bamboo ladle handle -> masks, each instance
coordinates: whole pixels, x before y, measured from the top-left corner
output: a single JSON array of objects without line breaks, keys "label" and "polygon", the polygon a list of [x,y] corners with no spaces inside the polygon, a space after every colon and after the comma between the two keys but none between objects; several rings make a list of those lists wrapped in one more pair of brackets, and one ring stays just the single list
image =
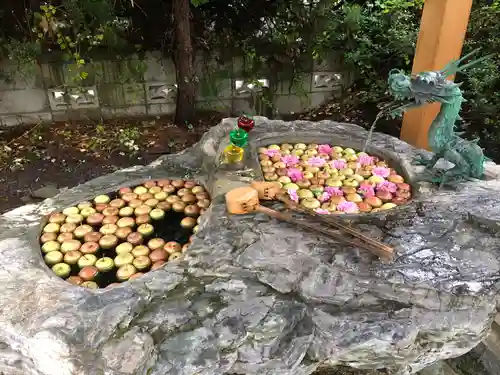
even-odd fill
[{"label": "bamboo ladle handle", "polygon": [[[247,214],[254,212],[262,213],[279,220],[295,224],[310,229],[317,229],[307,224],[302,224],[288,215],[260,205],[259,200],[259,192],[255,189],[251,187],[239,187],[241,188],[236,188],[228,192],[225,196],[227,209],[229,213],[238,215]],[[323,232],[320,229],[319,232]]]}]

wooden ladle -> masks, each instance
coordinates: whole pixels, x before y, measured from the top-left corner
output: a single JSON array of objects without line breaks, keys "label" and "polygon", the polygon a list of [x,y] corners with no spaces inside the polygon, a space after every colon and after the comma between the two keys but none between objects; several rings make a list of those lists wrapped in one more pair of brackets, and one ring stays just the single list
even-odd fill
[{"label": "wooden ladle", "polygon": [[225,198],[228,211],[232,214],[248,214],[252,212],[259,212],[275,218],[280,219],[282,214],[277,211],[271,209],[260,205],[259,196],[259,192],[255,189],[249,186],[247,187],[242,187],[236,188],[226,193]]},{"label": "wooden ladle", "polygon": [[256,181],[251,182],[251,187],[256,190],[257,190],[259,199],[264,200],[276,200],[281,191],[282,191],[281,184],[274,182]]},{"label": "wooden ladle", "polygon": [[[259,190],[251,187],[241,187],[232,190],[225,194],[226,205],[229,213],[238,215],[256,212],[262,213],[279,220],[294,224],[303,228],[323,234],[334,240],[342,242],[355,247],[362,248],[371,252],[386,261],[391,261],[393,258],[392,248],[371,239],[353,229],[349,229],[349,237],[342,233],[331,229],[326,226],[331,223],[316,223],[316,225],[294,218],[290,213],[283,213],[260,205],[259,198],[259,192],[260,190],[261,196],[266,196],[265,189],[267,188],[272,190],[267,190],[267,199],[274,199],[277,195],[270,198],[273,194],[274,190],[272,185],[262,185],[267,183],[263,183],[255,185]],[[279,194],[279,188],[275,194]],[[342,230],[341,228],[335,228]]]}]

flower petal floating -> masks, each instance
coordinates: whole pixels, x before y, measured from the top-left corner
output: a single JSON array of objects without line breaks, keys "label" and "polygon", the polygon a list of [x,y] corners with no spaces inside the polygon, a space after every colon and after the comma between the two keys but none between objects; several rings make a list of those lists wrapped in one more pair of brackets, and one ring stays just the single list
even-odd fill
[{"label": "flower petal floating", "polygon": [[375,196],[375,192],[373,187],[369,184],[361,184],[358,189],[358,193],[359,193],[365,197],[371,197]]},{"label": "flower petal floating", "polygon": [[318,199],[319,199],[320,203],[321,201],[322,203],[327,201],[331,199],[332,195],[325,191],[326,192],[324,192],[320,195]]},{"label": "flower petal floating", "polygon": [[288,188],[287,192],[291,200],[297,203],[298,203],[299,199],[298,195],[296,191],[297,190],[289,189]]},{"label": "flower petal floating", "polygon": [[384,181],[376,185],[377,190],[386,192],[395,193],[397,190],[397,185],[389,181]]},{"label": "flower petal floating", "polygon": [[330,153],[334,150],[333,149],[330,145],[327,144],[323,144],[318,146],[318,152],[321,154],[332,154]]},{"label": "flower petal floating", "polygon": [[293,167],[299,164],[300,159],[297,156],[293,155],[286,155],[281,157],[281,161],[285,163],[287,167]]},{"label": "flower petal floating", "polygon": [[331,196],[343,196],[344,194],[344,193],[340,188],[336,187],[327,187],[323,190]]},{"label": "flower petal floating", "polygon": [[321,214],[330,214],[330,212],[328,210],[320,208],[318,208],[314,210],[316,213]]},{"label": "flower petal floating", "polygon": [[341,159],[336,159],[338,160],[333,160],[329,163],[332,168],[341,169],[346,168],[347,164],[345,160]]},{"label": "flower petal floating", "polygon": [[280,155],[280,151],[275,149],[266,149],[268,150],[264,151],[264,154],[270,157],[273,157],[277,155]]},{"label": "flower petal floating", "polygon": [[358,164],[361,166],[373,165],[374,163],[374,157],[367,155],[360,155],[357,160]]},{"label": "flower petal floating", "polygon": [[323,158],[314,156],[307,160],[307,164],[310,166],[315,167],[323,167],[326,162]]},{"label": "flower petal floating", "polygon": [[304,179],[304,175],[303,175],[302,171],[296,168],[289,168],[287,172],[287,176],[294,182],[299,181]]},{"label": "flower petal floating", "polygon": [[372,174],[375,176],[377,176],[385,178],[389,176],[390,174],[390,168],[382,167],[374,167],[372,170]]},{"label": "flower petal floating", "polygon": [[337,210],[340,211],[347,213],[355,213],[359,212],[359,208],[357,204],[353,202],[346,201],[339,203],[337,206]]}]

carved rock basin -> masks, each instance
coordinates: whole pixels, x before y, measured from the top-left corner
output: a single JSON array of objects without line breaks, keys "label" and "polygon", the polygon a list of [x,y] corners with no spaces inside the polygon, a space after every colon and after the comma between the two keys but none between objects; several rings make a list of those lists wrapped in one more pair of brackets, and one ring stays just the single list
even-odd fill
[{"label": "carved rock basin", "polygon": [[[385,368],[389,374],[412,374],[438,360],[465,354],[484,338],[495,313],[500,276],[500,238],[495,236],[500,218],[500,183],[496,181],[474,181],[460,185],[453,191],[434,191],[419,181],[419,170],[410,164],[416,150],[400,140],[381,134],[374,134],[369,152],[397,164],[414,187],[415,198],[403,208],[352,218],[367,234],[378,237],[395,247],[396,259],[392,265],[384,264],[366,252],[341,245],[261,215],[228,216],[222,194],[226,188],[260,176],[256,158],[245,172],[229,174],[217,170],[215,161],[236,119],[227,119],[208,132],[196,146],[181,153],[162,157],[149,166],[126,169],[88,182],[41,204],[24,206],[0,216],[0,341],[0,371],[6,375],[127,374],[219,375],[223,374],[308,375],[321,366],[347,365],[359,368]],[[43,263],[38,241],[41,220],[47,213],[90,198],[101,192],[132,185],[144,179],[194,178],[210,188],[214,201],[183,260],[168,263],[166,267],[111,289],[91,290],[71,285],[56,277]],[[277,142],[306,141],[305,136],[335,139],[335,143],[359,149],[367,134],[359,126],[329,122],[286,122],[258,118],[251,139],[254,148],[272,139]]]}]

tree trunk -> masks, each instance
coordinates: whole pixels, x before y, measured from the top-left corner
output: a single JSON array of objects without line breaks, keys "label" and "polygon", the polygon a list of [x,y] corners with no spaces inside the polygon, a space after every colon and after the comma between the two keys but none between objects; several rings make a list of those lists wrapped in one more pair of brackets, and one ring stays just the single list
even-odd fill
[{"label": "tree trunk", "polygon": [[189,123],[193,120],[195,108],[196,90],[196,74],[193,63],[194,59],[194,54],[191,36],[190,17],[190,0],[173,0],[173,10],[175,33],[176,49],[174,59],[178,86],[175,121],[179,125]]}]

